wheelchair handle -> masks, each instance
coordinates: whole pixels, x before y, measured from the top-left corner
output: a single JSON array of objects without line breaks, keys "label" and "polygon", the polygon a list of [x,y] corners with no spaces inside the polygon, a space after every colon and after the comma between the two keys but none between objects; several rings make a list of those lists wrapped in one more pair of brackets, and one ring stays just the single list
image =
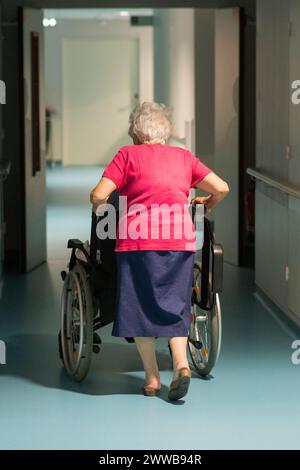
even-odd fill
[{"label": "wheelchair handle", "polygon": [[[199,203],[197,204],[191,204],[192,208],[192,222],[195,223],[196,211],[196,206],[200,204]],[[204,216],[207,212],[207,209],[205,205],[206,204],[202,204],[200,205],[204,205]]]},{"label": "wheelchair handle", "polygon": [[97,217],[96,213],[92,211],[91,233],[90,236],[90,258],[92,265],[96,265],[97,251],[97,235],[96,231],[97,227]]}]

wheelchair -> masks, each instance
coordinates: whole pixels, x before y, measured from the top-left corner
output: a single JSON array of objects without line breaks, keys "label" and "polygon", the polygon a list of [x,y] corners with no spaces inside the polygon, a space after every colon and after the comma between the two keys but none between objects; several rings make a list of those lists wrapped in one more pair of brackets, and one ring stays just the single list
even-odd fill
[{"label": "wheelchair", "polygon": [[[61,272],[63,287],[61,299],[61,322],[58,337],[60,358],[66,371],[75,381],[80,382],[84,380],[90,368],[93,353],[98,354],[101,349],[101,338],[96,331],[114,321],[116,304],[117,269],[114,251],[116,240],[108,238],[104,240],[98,238],[96,232],[97,224],[101,218],[92,213],[91,233],[89,247],[77,239],[70,239],[67,245],[71,252],[68,270]],[[201,376],[208,376],[218,359],[221,343],[221,312],[219,294],[222,290],[223,264],[223,253],[222,246],[215,243],[209,219],[204,218],[204,243],[201,253],[201,261],[195,261],[193,275],[193,281],[191,301],[191,319],[188,338],[188,349],[196,372]],[[115,206],[118,221],[118,193],[113,193],[107,201]],[[195,208],[192,208],[192,216],[195,224]],[[134,338],[125,338],[130,343],[134,342]]]}]

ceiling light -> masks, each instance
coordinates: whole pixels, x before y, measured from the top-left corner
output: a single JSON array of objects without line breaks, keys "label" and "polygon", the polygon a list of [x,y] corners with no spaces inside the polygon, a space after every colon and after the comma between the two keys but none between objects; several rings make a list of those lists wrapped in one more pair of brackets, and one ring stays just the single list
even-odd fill
[{"label": "ceiling light", "polygon": [[44,27],[48,27],[49,25],[49,20],[46,18],[44,18],[43,21],[43,25]]},{"label": "ceiling light", "polygon": [[54,27],[56,26],[57,22],[55,18],[50,18],[49,21],[49,26]]},{"label": "ceiling light", "polygon": [[127,11],[121,11],[120,14],[120,16],[124,17],[128,17],[129,16],[129,12]]}]

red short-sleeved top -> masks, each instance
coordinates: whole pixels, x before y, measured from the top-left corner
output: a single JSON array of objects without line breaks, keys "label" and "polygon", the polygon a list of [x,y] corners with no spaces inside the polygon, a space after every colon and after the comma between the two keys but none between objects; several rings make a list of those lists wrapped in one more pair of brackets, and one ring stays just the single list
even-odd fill
[{"label": "red short-sleeved top", "polygon": [[117,236],[116,251],[158,250],[169,251],[196,251],[194,229],[189,211],[189,191],[193,188],[212,171],[190,152],[182,148],[159,144],[141,144],[121,147],[102,175],[116,184],[120,196],[127,196],[122,201],[122,207]]}]

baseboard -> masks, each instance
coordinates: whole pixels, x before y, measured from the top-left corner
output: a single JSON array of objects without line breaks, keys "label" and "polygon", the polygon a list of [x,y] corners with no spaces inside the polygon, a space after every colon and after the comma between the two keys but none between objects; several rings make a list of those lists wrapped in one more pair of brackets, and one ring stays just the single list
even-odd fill
[{"label": "baseboard", "polygon": [[60,160],[47,160],[46,162],[47,168],[52,168],[58,166],[62,166],[62,161]]},{"label": "baseboard", "polygon": [[287,333],[292,337],[299,338],[300,332],[300,319],[294,314],[290,310],[276,304],[264,290],[256,284],[256,290],[254,295],[257,299],[264,307],[276,320]]}]

